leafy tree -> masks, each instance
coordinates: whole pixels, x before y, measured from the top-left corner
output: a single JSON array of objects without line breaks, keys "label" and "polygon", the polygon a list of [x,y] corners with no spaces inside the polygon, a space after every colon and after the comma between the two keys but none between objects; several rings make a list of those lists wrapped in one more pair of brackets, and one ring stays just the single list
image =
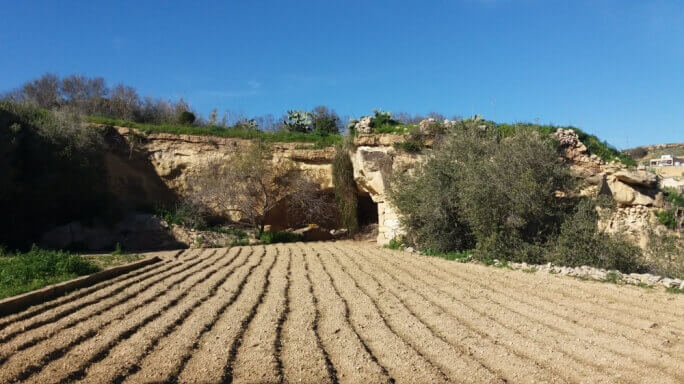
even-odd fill
[{"label": "leafy tree", "polygon": [[313,128],[314,132],[322,133],[327,134],[335,134],[339,133],[340,125],[340,118],[333,109],[330,109],[325,106],[317,106],[311,113],[312,118],[313,122]]}]

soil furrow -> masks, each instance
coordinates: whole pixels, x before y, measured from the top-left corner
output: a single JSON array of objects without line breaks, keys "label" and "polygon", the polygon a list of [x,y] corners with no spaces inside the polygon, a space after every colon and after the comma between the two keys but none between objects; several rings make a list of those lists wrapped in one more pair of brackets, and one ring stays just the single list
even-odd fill
[{"label": "soil furrow", "polygon": [[[170,287],[164,287],[157,292],[153,292],[151,297],[147,299],[148,303],[154,305],[132,313],[130,317],[125,317],[121,315],[111,314],[104,320],[107,326],[103,327],[100,319],[90,321],[61,333],[49,340],[48,345],[43,346],[42,343],[13,356],[0,374],[0,382],[5,375],[9,378],[15,377],[24,380],[36,373],[42,372],[46,367],[53,366],[55,373],[44,375],[46,383],[48,377],[60,377],[60,373],[64,373],[60,366],[64,367],[64,363],[56,363],[59,359],[71,356],[73,360],[80,361],[81,357],[92,352],[87,346],[93,344],[99,346],[104,342],[103,337],[111,332],[119,332],[113,337],[115,342],[108,342],[100,351],[105,354],[116,343],[129,337],[142,326],[160,316],[161,312],[174,305],[183,297],[176,297],[164,305],[164,301],[158,302],[160,298],[169,299],[168,295]],[[186,271],[186,275],[175,283],[174,286],[179,286],[188,279],[192,282],[189,289],[198,284],[210,274],[211,270],[207,274],[199,276],[191,271]],[[140,320],[131,327],[120,329],[133,319]],[[83,339],[81,332],[86,332],[91,335]],[[200,267],[204,269],[210,268],[211,264]],[[150,309],[158,307],[162,308],[156,311]],[[187,295],[187,289],[180,296]],[[123,317],[124,321],[120,322],[115,322]],[[77,362],[73,363],[72,367],[78,366]],[[73,340],[81,340],[77,343]],[[13,360],[16,364],[10,364]],[[39,379],[35,382],[43,382]],[[152,315],[148,315],[151,311]]]},{"label": "soil furrow", "polygon": [[365,383],[422,382],[497,383],[560,382],[680,383],[684,380],[684,296],[648,290],[454,262],[385,249],[367,243],[344,241],[264,245],[187,251],[163,254],[163,261],[0,319],[0,382],[55,383],[229,383]]},{"label": "soil furrow", "polygon": [[438,313],[443,313],[452,318],[455,324],[466,329],[466,334],[461,339],[471,341],[473,332],[478,336],[477,341],[485,343],[487,349],[500,349],[499,354],[508,358],[508,363],[516,366],[517,382],[521,376],[529,380],[546,382],[573,381],[576,375],[571,372],[558,371],[566,368],[548,364],[549,355],[555,355],[559,358],[563,359],[546,345],[533,342],[526,336],[518,335],[519,331],[513,328],[504,326],[488,314],[465,303],[460,299],[443,292],[439,288],[435,289],[425,282],[413,272],[392,263],[394,267],[391,271],[386,269],[396,281],[400,283],[439,309]]},{"label": "soil furrow", "polygon": [[130,281],[126,280],[114,285],[110,284],[107,288],[101,289],[99,293],[104,295],[94,297],[90,295],[79,298],[60,307],[61,311],[43,312],[30,317],[24,320],[15,322],[4,329],[0,338],[0,343],[6,343],[15,337],[20,334],[40,327],[52,323],[58,319],[68,316],[89,306],[114,296],[124,291],[131,284],[135,284],[139,282],[152,277],[159,273],[163,273],[183,264],[172,263],[156,271],[151,271],[141,276],[137,276]]},{"label": "soil furrow", "polygon": [[318,302],[313,292],[313,287],[301,248],[293,247],[293,253],[290,288],[288,298],[290,311],[283,326],[281,341],[282,347],[281,356],[284,376],[291,382],[306,380],[317,383],[338,383],[337,372],[324,346],[319,332],[320,312],[318,308]]},{"label": "soil furrow", "polygon": [[[389,374],[386,368],[381,365],[360,336],[349,319],[349,305],[338,293],[332,284],[332,280],[323,268],[315,252],[305,252],[305,268],[311,281],[316,281],[316,284],[312,284],[314,297],[319,305],[321,315],[319,331],[325,349],[329,354],[331,360],[336,370],[339,383],[393,383],[394,379]],[[312,264],[307,260],[311,258]]]},{"label": "soil furrow", "polygon": [[165,267],[173,261],[164,260],[163,261],[132,271],[119,277],[96,284],[92,286],[75,291],[64,296],[29,308],[21,312],[6,316],[0,323],[0,331],[15,323],[30,319],[52,309],[66,304],[91,294],[101,289],[110,287],[114,284],[145,274],[153,270]]},{"label": "soil furrow", "polygon": [[[598,350],[595,354],[601,355],[604,359],[610,356],[614,359],[624,360],[628,362],[628,367],[640,367],[644,365],[648,366],[655,372],[661,369],[666,369],[674,362],[670,356],[664,355],[662,351],[653,351],[642,345],[635,345],[633,341],[628,339],[621,334],[618,338],[625,340],[620,347],[615,347],[615,337],[608,337],[604,334],[599,334],[591,328],[579,326],[566,318],[554,314],[544,307],[554,304],[544,302],[531,305],[519,300],[492,284],[486,286],[478,281],[471,281],[465,277],[460,281],[468,281],[483,288],[475,293],[466,285],[449,281],[432,271],[416,266],[421,271],[439,281],[448,285],[461,291],[464,287],[469,291],[492,304],[482,304],[499,306],[512,313],[514,318],[519,318],[521,322],[536,323],[544,325],[544,333],[555,339],[560,337],[571,338],[582,336],[591,349]],[[584,363],[595,360],[586,354]],[[489,292],[495,292],[505,298],[498,298]],[[627,349],[633,353],[629,354],[625,353],[620,349]],[[676,372],[668,372],[676,377],[681,376]],[[684,380],[684,375],[679,379]]]},{"label": "soil furrow", "polygon": [[[544,284],[550,279],[558,280],[558,277],[548,276],[540,276],[537,281],[537,289],[530,289],[529,281],[520,280],[520,273],[507,273],[503,276],[501,271],[480,266],[451,263],[451,265],[429,258],[424,260],[420,257],[398,254],[399,258],[405,258],[414,264],[418,262],[420,266],[434,265],[437,269],[454,277],[479,281],[483,279],[487,281],[493,280],[508,287],[515,287],[520,289],[509,289],[505,291],[512,295],[516,295],[518,299],[533,298],[552,304],[551,308],[563,307],[568,313],[577,313],[580,319],[590,318],[595,319],[599,314],[612,324],[613,328],[622,332],[634,328],[647,330],[651,333],[656,333],[668,338],[666,327],[684,334],[684,322],[681,320],[684,314],[673,317],[667,315],[669,319],[666,324],[662,324],[656,329],[651,329],[653,316],[658,314],[652,311],[637,315],[629,313],[618,307],[614,307],[612,302],[603,299],[596,301],[597,296],[602,297],[605,290],[609,288],[610,284],[602,284],[595,282],[583,282],[584,285],[593,285],[597,287],[592,296],[578,299],[564,293],[572,290],[571,283],[575,282],[570,278],[562,278],[559,283],[568,286],[563,290],[549,289],[549,284]],[[625,292],[636,289],[642,291],[640,301],[651,301],[653,295],[648,295],[648,291],[634,287],[621,287]],[[591,326],[598,331],[602,329],[593,322],[584,323],[584,326]],[[558,293],[563,296],[563,300],[559,300]],[[596,295],[596,290],[601,291],[601,295]],[[672,306],[665,302],[662,306]],[[520,291],[527,292],[523,297]],[[638,341],[635,335],[634,341]],[[614,335],[620,334],[615,331]]]},{"label": "soil furrow", "polygon": [[130,341],[114,348],[105,359],[89,369],[83,382],[103,383],[101,382],[119,383],[129,380],[133,382],[161,382],[166,381],[192,343],[193,339],[218,305],[222,297],[218,292],[225,292],[233,285],[239,286],[241,280],[246,280],[259,261],[249,266],[251,252],[246,251],[243,255],[242,248],[230,263],[220,267],[214,279],[195,289],[197,293],[186,300],[132,337]]},{"label": "soil furrow", "polygon": [[[52,337],[60,332],[108,312],[112,311],[136,297],[142,292],[158,284],[163,284],[167,277],[183,272],[193,267],[202,260],[198,260],[197,262],[185,264],[177,264],[169,270],[163,271],[155,271],[153,275],[156,278],[147,282],[143,285],[133,290],[129,289],[125,290],[126,294],[120,297],[115,297],[110,300],[106,300],[98,303],[91,308],[86,308],[67,317],[63,317],[58,321],[50,323],[46,326],[32,332],[27,332],[36,327],[27,327],[25,332],[21,332],[11,343],[6,343],[0,346],[0,366],[12,354],[26,349]],[[129,283],[133,284],[139,283],[147,279],[136,280]],[[129,312],[138,308],[143,305],[139,305],[130,309]],[[182,268],[179,270],[173,270],[178,267]]]},{"label": "soil furrow", "polygon": [[268,286],[262,301],[258,306],[256,313],[246,329],[235,359],[233,367],[233,381],[243,383],[274,383],[283,381],[282,368],[282,363],[279,359],[277,344],[279,340],[278,330],[280,318],[284,320],[287,315],[286,299],[287,275],[291,265],[291,255],[288,247],[282,250],[277,244],[276,247],[278,260],[270,275]]},{"label": "soil furrow", "polygon": [[395,287],[389,287],[387,283],[383,283],[375,274],[377,269],[373,273],[367,271],[367,267],[355,260],[355,252],[343,252],[348,256],[346,260],[352,264],[352,270],[358,270],[368,277],[375,287],[371,288],[375,291],[376,301],[381,304],[386,312],[395,312],[394,308],[402,306],[404,313],[397,313],[392,315],[397,328],[402,329],[402,335],[413,342],[419,344],[424,351],[423,354],[429,356],[432,361],[440,365],[444,371],[449,373],[452,380],[463,382],[481,383],[507,382],[502,370],[496,371],[477,358],[473,358],[472,353],[460,344],[450,342],[447,337],[432,326],[429,321],[423,320],[433,311],[426,309],[421,311],[425,315],[420,315],[410,307],[407,301],[394,293]]},{"label": "soil furrow", "polygon": [[[555,280],[560,284],[549,284],[545,290],[538,293],[552,293],[561,297],[565,300],[577,303],[590,303],[612,311],[620,316],[629,315],[639,319],[648,321],[655,314],[673,319],[680,319],[684,314],[684,308],[668,305],[668,299],[659,295],[650,295],[650,291],[635,286],[621,286],[613,284],[598,284],[594,282],[585,282],[578,279],[566,278],[556,276],[540,274],[537,282]],[[510,275],[504,271],[473,264],[459,264],[438,258],[404,254],[403,252],[397,252],[399,257],[406,258],[420,259],[423,264],[434,265],[451,272],[461,271],[480,276],[490,276],[494,278],[505,278],[507,284],[525,287],[531,282],[518,273]],[[645,309],[641,304],[645,300],[655,300],[661,304],[660,308]],[[596,294],[597,289],[601,291],[601,295]]]},{"label": "soil furrow", "polygon": [[269,270],[273,267],[275,260],[275,255],[271,247],[256,247],[259,256],[262,261],[253,271],[233,303],[222,313],[213,326],[202,335],[192,347],[188,360],[182,359],[177,369],[181,372],[177,377],[177,382],[188,383],[215,383],[220,382],[229,349],[231,345],[237,337],[240,329],[240,325],[244,318],[249,314],[250,310],[257,301]]},{"label": "soil furrow", "polygon": [[[257,315],[259,309],[264,302],[264,298],[268,295],[270,286],[272,283],[272,273],[275,266],[278,261],[279,249],[272,247],[275,251],[274,259],[267,271],[266,276],[256,301],[251,308],[246,317],[241,320],[239,329],[228,351],[228,355],[227,360],[222,370],[221,383],[232,383],[235,378],[235,373],[239,374],[244,362],[240,363],[238,360],[240,351],[243,355],[249,352],[240,349],[243,343],[250,335],[245,336],[252,322]],[[266,376],[266,380],[261,379],[260,382],[273,382],[274,378],[272,365],[268,358],[262,359],[262,363],[266,360],[265,365],[262,365],[260,370],[251,373],[255,375],[260,375],[262,379]],[[249,357],[256,358],[255,354],[251,353]],[[268,328],[260,331],[269,332]],[[250,375],[243,378],[250,379]],[[247,346],[254,347],[258,345]]]},{"label": "soil furrow", "polygon": [[345,311],[344,315],[347,322],[351,327],[354,332],[366,351],[374,362],[380,366],[384,375],[388,377],[389,382],[394,383],[396,380],[389,371],[385,364],[380,362],[379,358],[372,350],[368,343],[368,339],[363,337],[362,332],[358,331],[360,327],[352,320],[352,315],[351,306],[347,297],[346,297],[341,293],[339,288],[330,272],[322,260],[322,258],[318,251],[312,248],[313,254],[322,269],[325,276],[330,283],[334,291],[336,296],[343,300]]},{"label": "soil furrow", "polygon": [[284,325],[287,320],[290,313],[290,294],[292,275],[292,253],[290,247],[287,248],[288,262],[285,286],[283,289],[283,309],[277,321],[276,328],[276,336],[273,342],[273,348],[275,352],[277,375],[279,379],[279,383],[284,383],[285,379],[282,355],[283,343],[283,331]]},{"label": "soil furrow", "polygon": [[[348,293],[353,304],[354,312],[358,311],[358,315],[352,314],[351,318],[356,318],[362,328],[368,332],[369,347],[377,349],[375,353],[379,360],[385,360],[387,365],[397,367],[393,377],[400,382],[408,382],[413,378],[425,382],[447,382],[451,381],[444,372],[442,368],[432,362],[412,343],[403,335],[388,321],[387,316],[380,307],[378,301],[371,296],[366,289],[359,286],[358,281],[348,271],[340,261],[335,251],[325,247],[328,261],[334,259],[333,268],[327,269],[342,273],[334,273],[340,278],[340,290]],[[381,351],[387,348],[393,352],[383,356]]]},{"label": "soil furrow", "polygon": [[[582,340],[581,347],[574,346],[570,347],[563,339],[578,340],[574,338],[569,338],[565,335],[550,334],[549,327],[529,326],[538,322],[523,319],[507,306],[487,303],[486,290],[472,290],[465,284],[453,286],[426,273],[419,276],[412,271],[407,270],[390,259],[390,255],[383,255],[389,262],[396,267],[414,276],[416,280],[426,284],[436,290],[438,294],[447,295],[460,304],[466,307],[476,315],[482,316],[493,323],[495,329],[499,328],[503,330],[507,328],[521,337],[528,340],[539,349],[547,349],[547,353],[540,355],[549,367],[558,367],[560,374],[570,378],[573,373],[591,370],[593,375],[601,375],[610,372],[611,376],[619,376],[625,371],[632,371],[642,368],[634,365],[632,361],[612,355],[606,351],[587,340]],[[660,371],[650,370],[649,374],[653,376],[662,376]],[[467,291],[465,295],[463,289]]]}]

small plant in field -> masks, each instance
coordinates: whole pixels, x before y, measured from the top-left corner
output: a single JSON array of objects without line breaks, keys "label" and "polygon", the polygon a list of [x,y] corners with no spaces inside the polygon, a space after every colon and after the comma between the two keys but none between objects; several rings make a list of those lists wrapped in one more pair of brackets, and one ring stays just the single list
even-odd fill
[{"label": "small plant in field", "polygon": [[526,273],[536,273],[538,270],[535,268],[528,268],[521,270]]},{"label": "small plant in field", "polygon": [[661,210],[663,211],[655,212],[656,217],[658,218],[659,222],[668,228],[673,229],[675,229],[677,224],[675,215],[673,211],[669,210]]},{"label": "small plant in field", "polygon": [[114,256],[119,256],[123,254],[124,253],[121,244],[118,242],[117,241],[115,248],[112,252],[111,255]]},{"label": "small plant in field", "polygon": [[403,249],[405,247],[404,246],[403,242],[399,239],[395,237],[396,238],[391,239],[389,243],[385,246],[390,249],[395,250]]},{"label": "small plant in field", "polygon": [[614,271],[609,271],[606,275],[604,282],[608,282],[616,284],[618,284],[622,281],[622,277],[621,276],[618,272]]},{"label": "small plant in field", "polygon": [[302,240],[302,236],[296,233],[283,231],[266,231],[260,235],[259,239],[263,244],[286,243],[296,242]]},{"label": "small plant in field", "polygon": [[684,289],[681,289],[677,287],[668,287],[666,291],[670,293],[677,294],[684,294]]}]

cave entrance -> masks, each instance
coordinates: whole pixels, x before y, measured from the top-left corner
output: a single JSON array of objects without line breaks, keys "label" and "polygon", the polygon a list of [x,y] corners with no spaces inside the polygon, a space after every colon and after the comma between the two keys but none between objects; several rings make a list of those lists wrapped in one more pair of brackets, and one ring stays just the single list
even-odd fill
[{"label": "cave entrance", "polygon": [[379,223],[378,208],[378,204],[372,200],[370,195],[358,194],[357,215],[357,219],[359,228],[363,228],[371,225]]}]

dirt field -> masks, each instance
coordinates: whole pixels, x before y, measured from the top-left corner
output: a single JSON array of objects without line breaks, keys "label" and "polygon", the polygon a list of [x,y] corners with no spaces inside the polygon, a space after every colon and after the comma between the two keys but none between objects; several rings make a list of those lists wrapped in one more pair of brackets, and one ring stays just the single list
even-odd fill
[{"label": "dirt field", "polygon": [[453,262],[382,249],[366,243],[335,242],[180,251],[161,262],[0,320],[0,382],[63,383],[79,381],[91,383],[193,382],[416,383],[461,382],[482,383],[505,382],[613,382],[684,383],[684,296],[644,289]]}]

